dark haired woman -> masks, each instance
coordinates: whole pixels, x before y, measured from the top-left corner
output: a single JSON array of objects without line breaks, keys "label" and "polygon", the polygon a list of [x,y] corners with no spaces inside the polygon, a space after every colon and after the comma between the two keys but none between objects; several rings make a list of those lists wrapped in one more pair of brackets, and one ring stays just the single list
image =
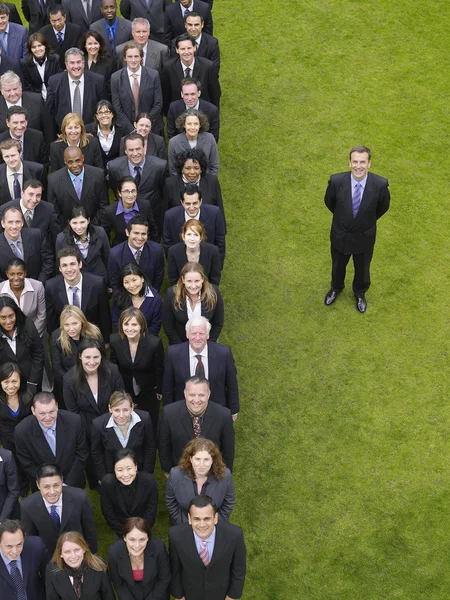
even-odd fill
[{"label": "dark haired woman", "polygon": [[112,73],[117,70],[116,58],[108,55],[105,42],[102,36],[96,31],[91,30],[84,33],[78,43],[78,47],[85,53],[85,68],[92,72],[104,76],[106,89],[108,100],[111,96],[110,81]]},{"label": "dark haired woman", "polygon": [[105,169],[108,162],[117,158],[120,154],[120,146],[122,137],[129,133],[129,127],[123,127],[117,120],[117,114],[112,104],[107,100],[100,100],[97,104],[93,123],[86,124],[86,131],[97,137],[100,145],[103,164]]},{"label": "dark haired woman", "polygon": [[28,37],[27,44],[29,53],[25,58],[21,59],[20,64],[25,83],[24,90],[41,94],[45,102],[47,95],[47,87],[49,78],[53,75],[62,71],[60,64],[60,59],[58,55],[53,53],[53,51],[44,35],[40,33],[33,33]]},{"label": "dark haired woman", "polygon": [[[152,121],[149,112],[140,112],[137,117],[136,121],[133,123],[134,127],[133,133],[139,133],[144,139],[144,144],[145,154],[155,156],[164,160],[168,160],[164,137],[151,133],[152,125]],[[124,149],[124,136],[121,141],[120,146],[120,155],[123,156],[125,152]]]}]

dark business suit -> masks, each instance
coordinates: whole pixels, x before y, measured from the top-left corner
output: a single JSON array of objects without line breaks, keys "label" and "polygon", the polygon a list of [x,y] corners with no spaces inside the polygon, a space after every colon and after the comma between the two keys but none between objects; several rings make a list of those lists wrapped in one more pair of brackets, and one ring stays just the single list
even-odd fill
[{"label": "dark business suit", "polygon": [[[113,428],[106,426],[111,417],[109,412],[94,419],[92,423],[91,436],[91,453],[95,468],[97,477],[100,481],[107,473],[114,474],[114,457],[116,452],[123,448]],[[136,454],[137,464],[139,471],[145,471],[153,474],[156,457],[155,438],[151,420],[147,411],[143,410],[134,409],[134,412],[140,417],[141,421],[135,424],[131,430],[126,448],[133,450]]]},{"label": "dark business suit", "polygon": [[[99,571],[89,568],[84,574],[79,600],[116,600],[113,592],[107,571]],[[65,570],[57,570],[55,563],[48,563],[46,571],[46,600],[62,600],[70,599],[75,600],[76,596],[68,574]]]},{"label": "dark business suit", "polygon": [[[147,43],[147,47],[145,55],[145,61],[144,66],[156,70],[161,74],[164,64],[170,57],[169,48],[164,44],[149,39]],[[125,46],[125,42],[119,46],[116,46],[116,52],[119,66],[122,67],[126,66],[123,61],[123,51]]]},{"label": "dark business suit", "polygon": [[[62,121],[66,114],[72,112],[72,106],[69,85],[69,77],[67,72],[61,72],[50,77],[47,89],[47,98],[46,102],[49,112],[54,118],[59,129],[60,129]],[[84,88],[82,112],[83,121],[88,123],[93,121],[95,113],[95,107],[100,100],[107,97],[104,77],[85,69],[84,72]]]},{"label": "dark business suit", "polygon": [[[100,224],[109,235],[114,228],[114,237],[110,245],[115,246],[128,240],[125,232],[126,228],[126,224],[123,213],[116,215],[119,202],[117,201],[103,208],[98,215]],[[159,242],[159,235],[158,230],[149,201],[145,200],[137,200],[139,214],[146,218],[149,224],[149,239],[155,242]]]},{"label": "dark business suit", "polygon": [[38,0],[22,0],[21,4],[23,13],[26,19],[30,23],[28,24],[29,34],[39,31],[44,26],[49,24],[47,10],[51,7],[57,4],[57,0],[48,0],[45,4],[45,9],[44,13]]},{"label": "dark business suit", "polygon": [[[30,63],[27,57],[19,62],[25,83],[25,90],[36,93],[41,94],[42,86],[42,80],[34,60]],[[44,83],[47,88],[49,78],[53,75],[61,72],[62,70],[59,55],[55,54],[51,59],[47,59],[45,63],[44,76]]]},{"label": "dark business suit", "polygon": [[[179,0],[166,7],[164,22],[164,43],[170,48],[172,44],[172,40],[182,34],[186,33],[185,22],[183,16],[185,8],[181,7]],[[210,4],[201,0],[194,0],[192,10],[199,13],[201,15],[204,22],[204,26],[203,31],[208,34],[213,35],[213,23]]]},{"label": "dark business suit", "polygon": [[120,11],[123,17],[130,20],[131,22],[136,18],[141,17],[147,19],[151,25],[151,31],[150,38],[160,42],[164,42],[164,10],[167,5],[170,4],[171,0],[153,0],[147,4],[146,0],[120,0]]},{"label": "dark business suit", "polygon": [[21,521],[26,535],[35,535],[40,537],[48,550],[49,556],[53,555],[58,538],[63,533],[69,531],[76,531],[82,534],[91,549],[92,553],[96,553],[98,549],[97,538],[93,510],[87,494],[84,490],[66,485],[62,489],[62,510],[60,527],[55,524],[46,507],[40,490],[23,499],[20,506]]},{"label": "dark business suit", "polygon": [[83,34],[90,29],[90,24],[95,22],[98,20],[103,18],[100,8],[101,0],[91,0],[91,10],[90,17],[88,20],[82,1],[80,0],[62,0],[62,5],[63,5],[67,15],[67,21],[77,25],[81,28]]},{"label": "dark business suit", "polygon": [[[27,128],[24,135],[22,151],[22,158],[24,161],[42,164],[47,170],[49,161],[49,148],[45,140],[42,132],[34,129]],[[0,135],[0,142],[4,140],[11,139],[11,135],[9,129],[1,134]]]},{"label": "dark business suit", "polygon": [[6,6],[8,6],[10,12],[9,15],[9,21],[16,24],[23,25],[23,23],[16,6],[14,3],[6,2],[5,1]]},{"label": "dark business suit", "polygon": [[110,571],[110,578],[118,597],[122,600],[165,600],[168,596],[168,588],[170,581],[170,567],[167,552],[162,541],[152,537],[149,541],[144,551],[144,579],[141,587],[135,583],[131,566],[130,557],[125,542],[121,539],[110,547],[108,553],[108,564]]},{"label": "dark business suit", "polygon": [[[81,309],[85,315],[87,320],[99,327],[106,343],[108,342],[111,331],[111,320],[106,285],[103,277],[86,272],[82,272],[82,279]],[[45,289],[46,294],[47,324],[48,332],[51,333],[60,326],[60,316],[64,307],[69,304],[63,275],[59,275],[46,282]]]},{"label": "dark business suit", "polygon": [[[206,58],[212,61],[215,69],[218,75],[220,70],[220,50],[217,38],[203,31],[202,32],[200,43],[197,47],[195,53],[196,56]],[[171,58],[177,58],[176,45],[177,36],[172,40],[171,47]]]},{"label": "dark business suit", "polygon": [[[47,182],[46,169],[43,165],[36,162],[27,161],[23,161],[23,183],[29,179],[38,179],[43,185],[45,187]],[[0,165],[0,203],[3,204],[9,203],[12,199],[7,180],[7,167],[4,163]]]},{"label": "dark business suit", "polygon": [[[240,411],[237,375],[234,359],[230,347],[222,344],[207,341],[208,353],[208,379],[211,391],[210,400],[229,408],[234,416]],[[163,401],[164,405],[183,399],[186,380],[190,377],[189,342],[169,346],[165,360],[163,386]]]},{"label": "dark business suit", "polygon": [[[206,276],[210,283],[219,286],[221,277],[221,264],[219,251],[218,247],[212,244],[206,242],[201,244],[199,262],[203,268]],[[186,253],[186,246],[183,241],[170,247],[168,251],[168,277],[170,285],[175,285],[180,277],[181,271],[184,266],[188,261]]]},{"label": "dark business suit", "polygon": [[[88,139],[88,144],[80,148],[84,158],[84,164],[92,166],[100,169],[104,168],[100,145],[97,137],[89,136]],[[55,172],[65,167],[64,156],[64,151],[70,145],[62,140],[58,140],[50,143],[50,171]]]},{"label": "dark business suit", "polygon": [[[162,299],[161,297],[155,288],[150,287],[151,295],[146,293],[142,303],[140,304],[139,309],[145,318],[149,332],[155,336],[159,335],[162,323]],[[116,302],[113,302],[112,309],[112,319],[113,327],[118,331],[120,317],[123,310],[132,306],[132,300],[129,296],[127,305],[120,308],[117,306]]]},{"label": "dark business suit", "polygon": [[[209,123],[209,131],[214,137],[217,143],[219,140],[220,118],[217,106],[200,98],[199,101],[199,106],[198,110],[202,112],[207,116]],[[175,136],[184,129],[177,130],[175,124],[176,119],[184,112],[187,110],[186,106],[183,100],[181,99],[170,103],[167,115],[167,131],[169,139]]]},{"label": "dark business suit", "polygon": [[[201,175],[199,185],[202,195],[202,205],[208,204],[218,206],[221,210],[224,221],[226,227],[225,217],[221,189],[219,181],[216,175],[205,174]],[[167,178],[165,183],[163,195],[164,209],[166,210],[181,205],[181,193],[184,189],[185,185],[181,175],[173,176]]]},{"label": "dark business suit", "polygon": [[31,415],[22,421],[15,429],[14,436],[18,460],[31,481],[35,481],[37,469],[44,463],[57,464],[61,469],[64,481],[68,485],[83,488],[85,487],[84,466],[88,456],[88,452],[85,433],[80,416],[64,410],[59,410],[56,423],[56,457],[52,452],[41,428],[35,416]]},{"label": "dark business suit", "polygon": [[224,600],[227,596],[234,599],[241,598],[246,574],[246,550],[242,528],[222,521],[216,525],[216,534],[213,554],[210,563],[206,567],[200,558],[195,542],[193,531],[190,524],[185,523],[172,527],[169,531],[169,543],[172,577],[170,591],[175,598],[183,597],[187,600]]},{"label": "dark business suit", "polygon": [[[48,555],[44,544],[40,538],[32,536],[33,537],[26,537],[20,557],[22,564],[24,585],[26,590],[27,600],[46,600],[44,585],[46,564],[50,557]],[[0,559],[0,582],[1,596],[2,600],[17,600],[17,591],[12,578],[7,568],[2,559]]]},{"label": "dark business suit", "polygon": [[[195,437],[191,418],[184,400],[165,405],[160,421],[158,441],[158,445],[161,467],[165,473],[169,473],[172,468],[177,465],[187,443]],[[233,467],[235,443],[235,437],[232,418],[230,410],[213,402],[208,402],[201,426],[201,436],[213,441],[221,450],[225,464],[231,471]]]},{"label": "dark business suit", "polygon": [[[82,265],[83,273],[90,273],[102,277],[107,284],[108,278],[107,267],[110,249],[108,238],[103,227],[93,225],[97,238],[94,242],[91,237],[86,258],[82,257]],[[61,232],[58,236],[55,247],[55,255],[63,248],[68,247],[75,247],[71,239],[68,239],[65,233]]]},{"label": "dark business suit", "polygon": [[[43,238],[48,240],[51,245],[51,248],[54,248],[58,234],[62,231],[52,204],[41,199],[41,202],[35,207],[31,227],[40,230]],[[4,211],[7,207],[13,206],[20,209],[20,200],[13,200],[2,206]],[[24,217],[24,222],[23,229],[28,228]],[[0,230],[2,233],[3,229],[0,223]]]},{"label": "dark business suit", "polygon": [[[219,109],[221,90],[217,74],[211,61],[205,58],[199,57],[195,59],[193,73],[190,75],[201,83],[202,99],[214,104]],[[165,64],[161,79],[163,98],[163,112],[167,115],[169,104],[172,102],[180,99],[181,89],[181,81],[184,77],[183,69],[179,58],[171,59]]]},{"label": "dark business suit", "polygon": [[363,295],[368,289],[370,285],[370,267],[376,236],[376,221],[389,209],[390,197],[387,179],[369,172],[358,212],[354,218],[352,208],[352,195],[351,172],[331,175],[325,195],[325,203],[327,207],[333,214],[330,237],[331,243],[332,265],[332,290],[339,291],[343,289],[347,264],[352,254],[355,270],[353,285],[353,290],[356,296]]},{"label": "dark business suit", "polygon": [[[163,130],[163,123],[161,115],[162,107],[162,97],[161,84],[158,72],[156,70],[145,67],[141,67],[140,83],[139,87],[138,106],[139,112],[149,112],[152,123],[152,130],[159,135]],[[112,103],[117,113],[118,120],[126,126],[132,127],[137,118],[134,98],[132,92],[127,68],[122,68],[111,76],[111,91]]]},{"label": "dark business suit", "polygon": [[62,69],[65,69],[65,52],[70,48],[77,47],[79,39],[81,38],[82,32],[80,27],[66,21],[65,27],[65,31],[62,46],[59,45],[54,29],[51,25],[46,25],[38,31],[45,36],[54,52],[60,56],[60,65]]},{"label": "dark business suit", "polygon": [[19,481],[15,461],[12,452],[4,448],[0,448],[0,522],[13,518],[13,513],[16,508],[19,494]]},{"label": "dark business suit", "polygon": [[71,216],[72,210],[74,206],[81,205],[86,208],[90,218],[95,222],[98,211],[104,206],[109,204],[108,188],[107,187],[103,170],[89,165],[84,165],[84,174],[83,185],[80,199],[78,198],[67,168],[63,168],[49,175],[47,198],[49,202],[53,204],[62,229],[66,226]]},{"label": "dark business suit", "polygon": [[9,22],[9,28],[7,38],[7,51],[4,55],[14,60],[19,61],[28,54],[27,42],[28,36],[28,31],[23,25],[19,25],[15,23]]},{"label": "dark business suit", "polygon": [[[119,45],[123,44],[132,39],[132,26],[130,21],[121,17],[117,17],[118,21],[116,29],[116,34],[114,42],[115,50]],[[101,19],[91,24],[90,29],[91,31],[95,31],[101,35],[105,42],[107,52],[110,56],[114,56],[114,52],[112,51],[107,32],[105,19],[101,17]]]},{"label": "dark business suit", "polygon": [[24,79],[23,74],[20,68],[20,61],[13,59],[9,58],[3,54],[0,58],[0,76],[7,72],[11,70],[15,72],[20,78],[23,86],[25,83]]},{"label": "dark business suit", "polygon": [[24,329],[25,334],[28,338],[29,344],[19,338],[16,341],[16,350],[15,354],[4,337],[0,337],[0,365],[8,361],[14,362],[20,365],[23,377],[26,381],[35,384],[32,389],[37,390],[41,383],[44,364],[44,351],[41,339],[34,324],[30,319],[26,318]]},{"label": "dark business suit", "polygon": [[[40,280],[43,283],[52,276],[54,269],[54,257],[47,240],[38,229],[30,228],[21,229],[22,247],[27,274],[28,278]],[[5,233],[0,233],[0,278],[3,282],[6,278],[7,263],[15,256],[5,237]]]},{"label": "dark business suit", "polygon": [[[28,113],[28,127],[43,132],[45,139],[48,144],[54,140],[56,136],[54,124],[46,105],[43,100],[42,95],[38,93],[23,91],[21,101],[21,106],[27,109]],[[0,95],[0,132],[4,132],[8,129],[6,123],[6,114],[8,109],[4,97]]]},{"label": "dark business suit", "polygon": [[50,352],[53,376],[54,376],[54,388],[53,392],[60,407],[66,409],[63,394],[63,377],[75,364],[78,351],[78,346],[82,338],[79,340],[75,341],[70,338],[71,354],[65,354],[62,350],[61,345],[58,339],[61,331],[59,327],[50,335]]},{"label": "dark business suit", "polygon": [[[153,287],[159,292],[164,276],[164,256],[161,245],[155,242],[147,241],[143,247],[141,256],[139,266],[144,272]],[[121,268],[130,263],[135,264],[136,262],[127,241],[115,246],[111,249],[108,266],[110,286],[114,289],[118,288]]]},{"label": "dark business suit", "polygon": [[[159,158],[167,161],[167,157],[168,158],[166,149],[165,140],[162,136],[151,133],[147,136],[146,145],[146,155],[155,156]],[[121,139],[120,146],[120,156],[123,156],[125,153],[125,136]]]},{"label": "dark business suit", "polygon": [[[116,123],[115,127],[115,131],[111,147],[108,153],[106,153],[100,144],[100,150],[102,158],[102,165],[104,169],[105,169],[108,162],[120,156],[120,150],[123,137],[131,131],[129,127],[124,127]],[[92,133],[98,140],[98,132],[93,122],[86,125],[86,129],[87,133]]]}]

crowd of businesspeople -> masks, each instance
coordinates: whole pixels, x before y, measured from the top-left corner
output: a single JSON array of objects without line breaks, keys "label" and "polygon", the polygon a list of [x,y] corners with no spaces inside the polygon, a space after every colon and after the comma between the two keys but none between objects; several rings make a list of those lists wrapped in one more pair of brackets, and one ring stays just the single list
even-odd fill
[{"label": "crowd of businesspeople", "polygon": [[[205,600],[233,600],[241,597],[246,573],[246,551],[242,529],[229,521],[236,500],[232,472],[235,450],[234,424],[240,411],[237,373],[231,348],[218,342],[224,323],[224,302],[219,288],[225,261],[226,217],[219,180],[220,60],[219,42],[213,35],[212,0],[120,0],[120,13],[114,0],[22,0],[22,10],[29,24],[25,29],[13,4],[0,3],[0,589],[3,600],[113,600],[115,591],[120,600]],[[158,487],[153,474],[158,455],[166,479],[165,496],[170,521],[169,550],[152,533],[158,506]],[[116,538],[106,557],[100,558],[93,510],[85,486],[99,494],[102,516]],[[166,352],[159,334],[162,326],[170,344]],[[169,286],[163,298],[160,292],[167,272]]]}]

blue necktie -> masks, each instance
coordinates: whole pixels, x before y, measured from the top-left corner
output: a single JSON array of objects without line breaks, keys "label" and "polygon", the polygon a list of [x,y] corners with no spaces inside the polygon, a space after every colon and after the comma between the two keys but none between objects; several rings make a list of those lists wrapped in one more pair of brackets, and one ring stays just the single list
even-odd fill
[{"label": "blue necktie", "polygon": [[360,182],[355,185],[352,201],[353,218],[354,217],[355,218],[357,214],[360,207],[361,201],[361,186]]},{"label": "blue necktie", "polygon": [[187,9],[185,9],[184,13],[183,17],[184,15],[184,21],[187,17],[188,15],[189,17],[190,11]]},{"label": "blue necktie", "polygon": [[114,31],[112,27],[108,27],[108,38],[112,53],[115,49],[115,42]]},{"label": "blue necktie", "polygon": [[46,434],[46,438],[53,454],[56,456],[56,442],[55,433],[52,429],[48,429]]},{"label": "blue necktie", "polygon": [[8,45],[7,38],[7,32],[4,32],[0,34],[0,42],[2,49],[2,53],[6,55],[7,56]]},{"label": "blue necktie", "polygon": [[21,188],[20,183],[18,179],[19,175],[18,173],[14,173],[14,177],[13,188],[14,199],[16,200],[21,198]]},{"label": "blue necktie", "polygon": [[74,186],[77,196],[80,201],[81,198],[82,190],[82,186],[81,181],[79,177],[75,177],[74,180]]},{"label": "blue necktie", "polygon": [[57,511],[56,505],[51,505],[50,510],[50,516],[55,525],[59,528],[60,528],[60,519],[59,515]]},{"label": "blue necktie", "polygon": [[57,38],[58,43],[60,47],[61,49],[64,41],[63,36],[61,32],[57,32],[56,36]]},{"label": "blue necktie", "polygon": [[16,594],[17,600],[26,600],[26,592],[24,583],[19,569],[17,565],[17,561],[13,559],[10,563],[10,572],[14,585],[16,589]]},{"label": "blue necktie", "polygon": [[21,249],[19,247],[20,242],[18,240],[15,242],[11,242],[10,245],[12,251],[16,258],[23,260],[23,253]]}]

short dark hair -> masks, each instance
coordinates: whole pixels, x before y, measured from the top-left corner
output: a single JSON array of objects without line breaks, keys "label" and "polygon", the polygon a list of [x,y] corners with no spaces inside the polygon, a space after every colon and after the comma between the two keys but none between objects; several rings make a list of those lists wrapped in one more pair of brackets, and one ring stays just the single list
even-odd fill
[{"label": "short dark hair", "polygon": [[132,230],[132,226],[135,225],[140,225],[145,226],[149,229],[149,224],[147,219],[142,215],[139,214],[135,216],[127,223],[126,228],[126,230],[130,233]]},{"label": "short dark hair", "polygon": [[202,384],[206,384],[209,390],[210,388],[209,380],[204,377],[194,375],[194,376],[189,377],[185,382],[185,388],[190,383],[195,384],[193,385]]},{"label": "short dark hair", "polygon": [[120,448],[114,455],[114,465],[121,460],[122,460],[126,458],[130,458],[137,466],[137,461],[136,454],[132,449],[126,448]]},{"label": "short dark hair", "polygon": [[186,85],[196,85],[198,91],[201,91],[201,82],[198,80],[191,77],[186,77],[188,78],[183,78],[181,81],[181,89]]},{"label": "short dark hair", "polygon": [[369,162],[371,159],[371,153],[370,149],[362,145],[358,145],[360,146],[355,146],[350,150],[349,154],[349,158],[351,161],[351,156],[353,152],[363,153],[367,153],[368,154]]},{"label": "short dark hair", "polygon": [[202,194],[199,186],[198,186],[194,184],[185,184],[181,191],[180,190],[180,195],[181,201],[183,201],[185,195],[191,196],[195,194],[197,194],[199,198],[199,200],[202,200]]},{"label": "short dark hair", "polygon": [[38,402],[45,405],[49,404],[53,401],[57,402],[55,396],[52,392],[38,392],[33,398],[33,406],[35,407],[36,403]]},{"label": "short dark hair", "polygon": [[57,5],[50,6],[47,11],[47,14],[50,18],[51,15],[56,15],[59,11],[64,16],[66,16],[66,12],[62,4],[55,4]]},{"label": "short dark hair", "polygon": [[15,114],[21,114],[25,115],[26,120],[28,120],[29,114],[28,110],[25,108],[20,106],[14,105],[10,107],[9,107],[6,114],[6,121],[10,120],[11,116]]},{"label": "short dark hair", "polygon": [[149,541],[151,538],[151,530],[149,525],[147,521],[140,517],[129,517],[125,522],[123,526],[123,535],[124,537],[129,533],[135,528],[139,530],[139,531],[148,535]]},{"label": "short dark hair", "polygon": [[204,22],[204,18],[203,17],[199,12],[195,11],[191,11],[186,15],[185,20],[189,17],[199,17],[201,18],[201,22]]},{"label": "short dark hair", "polygon": [[62,473],[60,467],[56,464],[43,464],[38,467],[36,477],[38,483],[42,478],[51,477],[59,477],[62,481],[63,479]]},{"label": "short dark hair", "polygon": [[137,189],[137,184],[135,178],[129,175],[128,175],[124,177],[118,182],[117,188],[119,192],[121,191],[123,186],[127,183],[133,183],[136,187]]},{"label": "short dark hair", "polygon": [[25,262],[21,259],[17,257],[13,257],[7,262],[6,269],[6,273],[10,267],[22,267],[26,273],[26,266]]},{"label": "short dark hair", "polygon": [[9,213],[10,211],[15,212],[19,212],[22,218],[22,223],[24,220],[23,215],[21,210],[19,206],[10,205],[3,209],[3,210],[1,213],[1,218],[2,222],[5,218],[8,211]]},{"label": "short dark hair", "polygon": [[196,42],[195,41],[188,33],[183,33],[176,38],[176,43],[175,41],[176,48],[178,48],[179,44],[184,41],[191,41],[191,42],[194,47],[196,46]]},{"label": "short dark hair", "polygon": [[189,504],[188,512],[190,513],[190,510],[192,506],[199,508],[203,508],[208,506],[212,506],[215,515],[218,509],[215,503],[210,496],[205,494],[201,494],[193,497]]},{"label": "short dark hair", "polygon": [[57,261],[58,267],[60,264],[60,260],[63,258],[74,256],[77,260],[78,262],[82,262],[82,256],[79,250],[76,246],[68,246],[66,247],[61,249],[57,254]]},{"label": "short dark hair", "polygon": [[39,187],[43,189],[43,185],[42,182],[36,179],[29,179],[24,182],[22,189],[22,191],[26,191],[25,190],[30,187],[33,188],[39,188]]},{"label": "short dark hair", "polygon": [[5,3],[1,2],[0,3],[0,14],[5,14],[10,15],[10,10],[8,6]]},{"label": "short dark hair", "polygon": [[126,150],[126,145],[128,141],[141,140],[142,144],[145,145],[145,141],[142,135],[134,132],[125,136],[124,141],[124,147]]},{"label": "short dark hair", "polygon": [[10,533],[14,533],[19,530],[23,532],[23,534],[25,538],[25,533],[21,524],[19,520],[10,520],[8,519],[1,522],[0,527],[0,541],[1,541],[3,533],[7,532]]}]

